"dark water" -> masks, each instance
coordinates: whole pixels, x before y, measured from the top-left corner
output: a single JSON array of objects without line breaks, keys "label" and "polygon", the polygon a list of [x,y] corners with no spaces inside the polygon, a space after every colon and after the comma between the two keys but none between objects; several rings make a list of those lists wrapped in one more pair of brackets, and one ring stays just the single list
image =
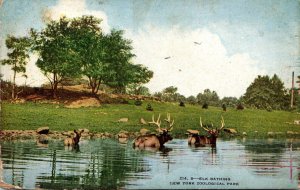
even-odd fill
[{"label": "dark water", "polygon": [[160,151],[148,150],[134,150],[130,144],[122,145],[113,139],[81,141],[79,150],[66,149],[61,141],[51,141],[47,147],[39,146],[32,141],[1,142],[1,159],[3,163],[2,177],[5,182],[23,187],[27,189],[119,189],[174,189],[203,188],[214,189],[218,188],[222,189],[231,188],[229,189],[257,188],[261,189],[270,188],[298,189],[300,168],[300,140],[233,140],[227,141],[218,139],[217,148],[205,147],[194,148],[187,146],[187,139],[176,139],[166,144],[166,148]]}]

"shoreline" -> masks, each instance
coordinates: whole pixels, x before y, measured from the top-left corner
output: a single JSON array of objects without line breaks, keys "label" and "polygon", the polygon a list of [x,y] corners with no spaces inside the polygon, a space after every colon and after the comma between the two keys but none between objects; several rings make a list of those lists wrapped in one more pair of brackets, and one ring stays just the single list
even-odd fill
[{"label": "shoreline", "polygon": [[[49,140],[62,140],[66,138],[74,136],[74,131],[50,131],[46,133],[38,133],[37,130],[0,130],[0,140],[3,141],[26,140],[35,140],[42,143]],[[97,132],[95,133],[91,132],[87,129],[77,129],[80,130],[84,130],[80,138],[87,140],[92,139],[96,139],[103,138],[101,139],[109,138],[113,138],[118,139],[119,134],[126,134],[127,138],[131,139],[146,134],[142,132],[143,128],[138,132],[130,132],[121,130],[117,133],[103,132]],[[219,139],[262,139],[266,138],[273,139],[300,139],[300,134],[290,134],[284,135],[281,133],[277,133],[279,134],[274,133],[273,135],[269,135],[258,137],[250,137],[238,135],[226,136],[220,136]],[[178,136],[174,135],[173,138],[177,138],[182,139],[188,138],[187,135]]]},{"label": "shoreline", "polygon": [[[71,137],[74,135],[74,131],[50,131],[46,133],[39,133],[35,130],[0,130],[0,140],[4,141],[23,140],[35,140],[39,141],[54,140],[62,140],[66,138]],[[120,131],[120,132],[116,134],[107,132],[101,133],[93,133],[88,131],[90,130],[86,129],[78,129],[80,130],[84,130],[84,131],[81,136],[82,139],[106,138],[117,138],[117,135],[121,133],[126,133],[128,136],[128,138],[134,138],[140,135],[140,133],[138,132],[134,132]]]}]

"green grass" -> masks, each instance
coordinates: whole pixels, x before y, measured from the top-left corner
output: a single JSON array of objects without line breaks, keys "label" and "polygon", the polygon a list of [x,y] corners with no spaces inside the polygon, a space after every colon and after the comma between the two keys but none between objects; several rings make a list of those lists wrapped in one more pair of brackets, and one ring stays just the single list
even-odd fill
[{"label": "green grass", "polygon": [[[179,107],[177,103],[170,103],[150,102],[155,111],[151,112],[145,110],[148,101],[144,101],[142,106],[135,106],[132,100],[129,104],[107,104],[100,107],[80,108],[75,109],[65,108],[61,105],[33,103],[29,102],[22,104],[13,104],[6,102],[2,102],[2,129],[28,130],[37,128],[43,126],[48,126],[52,130],[64,131],[82,128],[87,128],[92,132],[107,132],[116,134],[121,130],[126,130],[132,132],[138,131],[143,127],[147,128],[154,131],[155,126],[147,126],[139,124],[139,120],[142,116],[146,121],[150,121],[153,113],[157,117],[160,112],[164,119],[167,113],[171,113],[171,117],[175,118],[174,130],[172,132],[175,137],[184,137],[187,129],[199,129],[199,118],[201,115],[203,123],[212,123],[216,126],[220,126],[221,115],[224,117],[226,127],[233,128],[241,133],[246,132],[249,137],[265,137],[269,131],[276,132],[283,132],[284,134],[288,131],[300,132],[300,126],[287,124],[284,122],[292,122],[297,119],[300,119],[300,115],[293,112],[279,111],[268,112],[263,110],[246,109],[242,111],[228,108],[227,112],[223,112],[221,108],[211,107],[206,111],[199,106],[186,105],[186,107]],[[117,120],[124,117],[130,118],[128,123],[118,123]],[[253,132],[258,130],[258,135]]]}]

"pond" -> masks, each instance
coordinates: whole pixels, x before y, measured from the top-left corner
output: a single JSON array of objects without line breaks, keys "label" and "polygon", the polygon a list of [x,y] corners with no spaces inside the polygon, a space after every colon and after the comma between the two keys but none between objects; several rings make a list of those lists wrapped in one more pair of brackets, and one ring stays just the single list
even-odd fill
[{"label": "pond", "polygon": [[216,148],[206,147],[188,147],[186,139],[176,139],[166,144],[165,148],[159,151],[147,150],[134,150],[130,144],[120,144],[114,139],[98,139],[96,140],[83,140],[80,144],[80,148],[76,150],[64,147],[62,141],[50,141],[48,146],[41,146],[32,141],[21,141],[1,142],[1,158],[3,165],[2,177],[5,182],[29,189],[116,189],[190,189],[200,188],[205,189],[230,189],[257,188],[261,189],[272,188],[297,189],[299,184],[300,168],[300,139],[289,140],[285,139],[269,139],[251,140],[243,139],[226,140],[218,139]]}]

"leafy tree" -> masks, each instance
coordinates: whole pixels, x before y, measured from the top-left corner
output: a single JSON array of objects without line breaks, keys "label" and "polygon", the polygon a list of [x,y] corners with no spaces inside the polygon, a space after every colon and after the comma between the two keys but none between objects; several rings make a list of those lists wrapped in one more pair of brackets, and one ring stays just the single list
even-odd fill
[{"label": "leafy tree", "polygon": [[171,86],[166,88],[163,90],[164,95],[165,94],[168,94],[173,95],[177,92],[178,88],[173,86]]},{"label": "leafy tree", "polygon": [[177,99],[178,94],[177,92],[178,88],[173,86],[170,86],[166,88],[162,91],[162,97],[163,101],[170,101],[168,102],[176,101]]},{"label": "leafy tree", "polygon": [[175,98],[174,96],[175,101],[176,101],[179,102],[177,101],[181,102],[185,102],[186,101],[186,97],[185,96],[178,93],[175,93]]},{"label": "leafy tree", "polygon": [[210,89],[205,89],[203,93],[199,93],[197,96],[198,103],[201,104],[207,103],[209,105],[218,106],[220,99],[219,101],[219,97],[215,91],[210,91]]},{"label": "leafy tree", "polygon": [[108,73],[109,65],[105,61],[106,52],[108,47],[106,46],[105,39],[99,26],[101,20],[96,18],[92,16],[85,16],[77,18],[72,20],[70,28],[72,31],[73,37],[76,44],[76,52],[78,52],[81,66],[82,74],[87,77],[89,81],[89,85],[93,94],[97,94],[101,84],[107,82],[108,78]]},{"label": "leafy tree", "polygon": [[162,92],[155,92],[153,95],[153,96],[159,98],[157,99],[162,100],[163,95]]},{"label": "leafy tree", "polygon": [[284,87],[284,85],[278,77],[279,76],[275,75],[271,78],[268,76],[261,76],[259,75],[250,85],[247,89],[245,94],[244,95],[243,99],[246,104],[253,107],[260,109],[287,109],[289,104],[289,95],[287,94],[287,90]]},{"label": "leafy tree", "polygon": [[190,97],[186,98],[186,101],[190,104],[195,105],[197,102],[197,98],[194,96],[188,96]]},{"label": "leafy tree", "polygon": [[289,98],[287,89],[285,89],[284,84],[276,74],[274,74],[274,76],[270,79],[271,83],[272,83],[271,88],[275,93],[271,100],[272,100],[272,106],[270,106],[274,109],[284,109],[288,107],[288,102]]},{"label": "leafy tree", "polygon": [[[120,30],[112,30],[110,34],[106,36],[106,41],[109,48],[106,56],[105,61],[110,64],[110,70],[109,75],[110,79],[107,84],[112,87],[116,88],[116,91],[120,93],[125,93],[127,85],[131,83],[137,83],[141,82],[141,83],[149,81],[152,75],[148,73],[147,74],[143,73],[144,74],[138,73],[144,71],[148,72],[148,70],[140,65],[135,65],[131,63],[131,59],[135,56],[131,51],[132,51],[131,41],[127,39],[124,39],[123,34],[124,32]],[[142,75],[144,77],[139,77]],[[146,75],[149,76],[150,77],[146,77]]]},{"label": "leafy tree", "polygon": [[130,68],[131,73],[130,73],[129,77],[131,77],[131,81],[127,84],[134,84],[141,87],[142,84],[148,83],[153,76],[153,72],[149,70],[145,67],[142,65],[138,64],[136,65],[131,65],[131,70]]},{"label": "leafy tree", "polygon": [[19,37],[19,38],[12,36],[8,36],[6,40],[6,47],[10,50],[7,54],[8,58],[0,61],[2,65],[10,65],[12,68],[13,72],[12,87],[11,98],[13,99],[17,98],[16,87],[16,77],[17,73],[23,73],[23,76],[28,77],[25,75],[26,69],[26,65],[28,61],[29,57],[29,51],[31,44],[30,39],[26,37]]},{"label": "leafy tree", "polygon": [[140,95],[148,96],[150,95],[150,91],[149,88],[148,88],[144,86],[140,85],[133,83],[135,84],[132,84],[128,85],[127,90],[129,94]]},{"label": "leafy tree", "polygon": [[32,29],[31,31],[31,35],[34,40],[34,50],[39,53],[39,57],[36,64],[41,70],[48,79],[51,85],[53,97],[56,98],[57,96],[57,87],[59,83],[67,77],[75,77],[80,75],[81,69],[80,61],[78,52],[74,50],[76,50],[76,44],[74,40],[74,34],[70,27],[71,25],[71,20],[64,17],[57,21],[52,21],[47,24],[46,28],[39,32]]},{"label": "leafy tree", "polygon": [[162,90],[162,92],[156,92],[154,95],[154,96],[159,98],[164,101],[171,102],[185,102],[186,100],[185,96],[180,94],[180,93],[177,92],[178,88],[173,86],[170,86]]},{"label": "leafy tree", "polygon": [[225,103],[225,106],[234,107],[237,105],[238,101],[239,100],[235,97],[224,97],[224,99],[223,97],[221,101],[224,105]]}]

